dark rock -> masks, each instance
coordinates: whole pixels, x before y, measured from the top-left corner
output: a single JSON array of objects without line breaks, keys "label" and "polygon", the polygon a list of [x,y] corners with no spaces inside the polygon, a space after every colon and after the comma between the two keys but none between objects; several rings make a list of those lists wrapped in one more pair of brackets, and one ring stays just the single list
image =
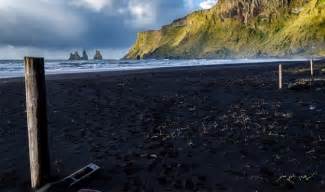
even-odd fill
[{"label": "dark rock", "polygon": [[88,55],[86,51],[87,50],[83,50],[83,55],[81,59],[84,60],[88,60]]},{"label": "dark rock", "polygon": [[82,59],[79,54],[77,50],[76,52],[72,53],[70,53],[69,61],[70,60],[81,60]]},{"label": "dark rock", "polygon": [[101,52],[98,50],[97,49],[94,57],[94,60],[103,60],[103,58]]}]

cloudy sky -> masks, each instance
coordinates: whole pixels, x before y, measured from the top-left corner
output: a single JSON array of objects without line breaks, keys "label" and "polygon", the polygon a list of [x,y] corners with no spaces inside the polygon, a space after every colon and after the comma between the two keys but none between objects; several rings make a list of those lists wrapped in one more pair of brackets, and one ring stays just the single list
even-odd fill
[{"label": "cloudy sky", "polygon": [[106,58],[119,58],[123,56],[134,42],[136,37],[136,32],[151,29],[156,29],[163,25],[170,23],[174,19],[184,16],[190,12],[200,9],[207,9],[214,5],[217,0],[0,0],[0,59],[8,59],[21,58],[25,55],[39,56],[43,56],[50,59],[62,59],[67,57],[70,51],[77,49],[79,50],[86,49],[91,56],[95,49],[100,49]]}]

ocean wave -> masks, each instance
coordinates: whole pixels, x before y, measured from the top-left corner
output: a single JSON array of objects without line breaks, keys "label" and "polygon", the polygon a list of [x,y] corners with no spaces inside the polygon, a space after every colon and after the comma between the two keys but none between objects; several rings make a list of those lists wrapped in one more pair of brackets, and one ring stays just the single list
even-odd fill
[{"label": "ocean wave", "polygon": [[[90,72],[109,71],[119,71],[130,70],[147,69],[158,68],[171,67],[194,66],[198,66],[231,64],[248,63],[274,62],[293,61],[303,61],[308,59],[298,58],[300,59],[232,59],[221,59],[215,60],[205,59],[183,60],[171,60],[167,59],[161,60],[114,60],[92,61],[77,61],[55,60],[49,60],[45,61],[45,69],[47,74],[53,74],[76,73]],[[23,77],[24,66],[22,60],[0,60],[0,78],[19,77]]]}]

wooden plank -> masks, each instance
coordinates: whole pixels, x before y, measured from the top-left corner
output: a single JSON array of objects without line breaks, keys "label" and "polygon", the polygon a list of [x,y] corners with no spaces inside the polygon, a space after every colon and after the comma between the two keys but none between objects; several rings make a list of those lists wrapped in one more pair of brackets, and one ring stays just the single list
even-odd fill
[{"label": "wooden plank", "polygon": [[27,122],[28,128],[29,151],[30,163],[31,185],[33,190],[37,190],[44,185],[49,181],[50,173],[49,151],[48,146],[48,139],[47,116],[46,86],[45,83],[44,60],[43,58],[37,58],[25,57],[25,77],[26,99]]},{"label": "wooden plank", "polygon": [[58,191],[69,191],[69,188],[73,187],[73,186],[78,184],[88,178],[95,173],[101,168],[95,164],[92,163],[88,165],[79,170],[67,177],[59,181],[52,183],[50,183],[41,188],[42,189],[37,190],[37,192],[41,192]]}]

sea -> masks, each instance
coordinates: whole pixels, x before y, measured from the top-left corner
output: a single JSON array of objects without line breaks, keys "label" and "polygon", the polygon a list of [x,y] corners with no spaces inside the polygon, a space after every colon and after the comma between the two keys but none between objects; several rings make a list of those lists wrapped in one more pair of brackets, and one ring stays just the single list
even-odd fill
[{"label": "sea", "polygon": [[[115,71],[134,70],[159,68],[174,67],[197,66],[218,65],[248,63],[274,62],[295,61],[303,61],[308,59],[298,58],[300,59],[206,59],[184,60],[167,60],[169,59],[161,60],[119,60],[83,61],[52,60],[45,60],[45,70],[47,75],[52,74],[68,74],[77,73],[92,72]],[[0,60],[0,78],[23,77],[24,73],[24,69],[23,60]]]}]

